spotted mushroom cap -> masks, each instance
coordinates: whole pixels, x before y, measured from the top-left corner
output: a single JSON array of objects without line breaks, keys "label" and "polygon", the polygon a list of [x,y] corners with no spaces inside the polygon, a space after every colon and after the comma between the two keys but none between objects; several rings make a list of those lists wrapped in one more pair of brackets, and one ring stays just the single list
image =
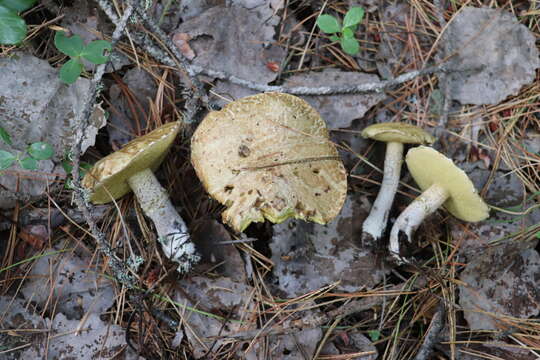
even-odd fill
[{"label": "spotted mushroom cap", "polygon": [[478,194],[473,184],[465,172],[459,168],[447,157],[430,147],[420,146],[409,150],[406,156],[406,162],[410,173],[422,191],[428,189],[431,185],[436,184],[441,186],[449,192],[449,197],[443,205],[451,214],[457,218],[465,221],[474,222],[485,220],[489,217],[489,208]]},{"label": "spotted mushroom cap", "polygon": [[126,180],[138,172],[150,168],[153,172],[158,168],[177,135],[181,126],[181,122],[172,122],[166,124],[143,136],[137,138],[128,143],[121,149],[99,160],[93,167],[84,177],[82,181],[82,185],[91,190],[91,194],[90,201],[96,204],[103,204],[119,198],[132,191]]},{"label": "spotted mushroom cap", "polygon": [[387,142],[396,142],[406,144],[432,144],[436,139],[420,127],[406,123],[392,122],[394,123],[380,123],[371,125],[363,129],[361,135],[365,138],[370,138],[378,141]]},{"label": "spotted mushroom cap", "polygon": [[237,231],[242,231],[252,222],[262,222],[265,218],[277,224],[291,217],[326,224],[338,214],[344,202],[347,188],[347,174],[335,147],[329,140],[325,122],[314,108],[298,97],[281,93],[262,93],[229,103],[222,110],[209,113],[201,123],[192,137],[192,162],[198,175],[209,194],[228,208],[223,214],[224,221]]}]

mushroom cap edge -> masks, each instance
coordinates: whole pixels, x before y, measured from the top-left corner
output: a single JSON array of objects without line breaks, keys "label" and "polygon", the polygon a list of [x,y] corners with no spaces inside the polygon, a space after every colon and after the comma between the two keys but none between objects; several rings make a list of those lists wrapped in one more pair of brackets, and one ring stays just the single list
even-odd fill
[{"label": "mushroom cap edge", "polygon": [[95,204],[104,204],[121,197],[132,191],[126,180],[138,172],[150,168],[153,172],[158,168],[165,157],[168,150],[174,141],[181,127],[181,122],[170,122],[154,130],[147,134],[134,139],[115,152],[110,154],[96,162],[94,166],[86,174],[82,180],[82,186],[91,190],[90,201]]},{"label": "mushroom cap edge", "polygon": [[455,165],[453,161],[431,147],[424,146],[420,146],[409,149],[405,160],[410,173],[423,192],[433,184],[436,183],[444,187],[449,193],[449,198],[445,201],[444,206],[452,215],[461,220],[472,222],[476,222],[484,220],[489,217],[489,207],[478,194],[473,184],[466,173],[461,169]]},{"label": "mushroom cap edge", "polygon": [[436,138],[431,135],[421,128],[412,124],[397,122],[391,122],[387,123],[381,123],[373,124],[363,129],[361,135],[365,138],[370,138],[374,140],[385,142],[396,142],[406,144],[431,144],[435,142]]}]

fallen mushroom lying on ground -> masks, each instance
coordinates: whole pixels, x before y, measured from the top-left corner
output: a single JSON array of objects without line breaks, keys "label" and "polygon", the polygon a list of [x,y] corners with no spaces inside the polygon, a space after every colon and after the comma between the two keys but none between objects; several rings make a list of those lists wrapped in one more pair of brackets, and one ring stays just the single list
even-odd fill
[{"label": "fallen mushroom lying on ground", "polygon": [[223,221],[240,233],[252,222],[262,222],[265,218],[274,223],[279,223],[291,217],[326,224],[338,214],[344,204],[347,188],[347,174],[334,145],[329,139],[325,122],[314,108],[298,97],[281,93],[263,93],[233,101],[221,110],[209,113],[196,130],[192,138],[192,162],[198,176],[209,194],[228,208],[223,214]]},{"label": "fallen mushroom lying on ground", "polygon": [[133,191],[143,211],[154,223],[163,251],[168,258],[179,264],[178,271],[183,273],[189,271],[193,264],[200,259],[190,238],[186,224],[177,212],[170,200],[167,192],[159,183],[153,172],[158,168],[177,135],[180,128],[180,122],[172,122],[162,126],[148,134],[135,139],[119,150],[98,161],[82,180],[82,185],[91,191],[90,201],[96,204],[104,204],[119,198],[128,193]]},{"label": "fallen mushroom lying on ground", "polygon": [[459,219],[470,222],[477,222],[489,218],[489,208],[478,194],[474,186],[464,171],[459,168],[448,158],[430,147],[420,146],[409,150],[406,156],[406,163],[411,174],[423,193],[413,201],[399,216],[392,227],[390,235],[389,252],[400,264],[408,261],[400,254],[400,240],[411,242],[412,234],[425,218],[443,205],[453,215]]},{"label": "fallen mushroom lying on ground", "polygon": [[363,137],[387,143],[385,156],[383,177],[378,195],[372,206],[371,210],[368,216],[364,221],[362,229],[362,244],[374,246],[382,236],[388,220],[388,216],[398,187],[403,159],[404,144],[432,144],[436,139],[419,127],[405,123],[380,123],[366,127],[362,132]]}]

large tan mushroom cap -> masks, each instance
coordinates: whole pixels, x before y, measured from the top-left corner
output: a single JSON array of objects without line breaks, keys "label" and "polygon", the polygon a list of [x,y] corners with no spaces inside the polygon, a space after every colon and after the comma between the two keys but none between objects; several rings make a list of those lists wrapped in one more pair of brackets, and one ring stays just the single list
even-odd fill
[{"label": "large tan mushroom cap", "polygon": [[396,123],[380,123],[371,125],[363,129],[361,135],[365,138],[370,138],[378,141],[387,142],[396,142],[406,144],[432,144],[436,139],[421,128],[411,124],[395,122]]},{"label": "large tan mushroom cap", "polygon": [[181,122],[172,122],[166,124],[143,136],[136,138],[117,151],[99,160],[89,172],[85,176],[82,181],[82,185],[87,188],[92,190],[90,201],[96,204],[103,204],[119,198],[131,191],[131,189],[127,182],[128,178],[141,171],[147,169],[154,171],[158,168],[177,135],[181,126]]},{"label": "large tan mushroom cap", "polygon": [[419,146],[409,150],[406,156],[406,161],[409,171],[423,192],[433,184],[437,184],[444,188],[449,194],[449,197],[443,205],[451,214],[460,219],[466,221],[474,222],[483,220],[489,217],[489,208],[477,193],[472,182],[469,179],[466,173],[455,165],[452,161],[442,154],[432,148],[423,146]]},{"label": "large tan mushroom cap", "polygon": [[329,140],[325,122],[307,102],[295,96],[279,93],[265,93],[244,98],[228,104],[222,110],[208,114],[197,129],[192,139],[192,162],[198,175],[209,194],[228,208],[223,214],[223,220],[237,231],[242,231],[252,222],[262,222],[265,218],[275,223],[279,223],[290,217],[308,220],[323,224],[327,223],[338,214],[344,202],[347,188],[346,172],[335,147]]}]

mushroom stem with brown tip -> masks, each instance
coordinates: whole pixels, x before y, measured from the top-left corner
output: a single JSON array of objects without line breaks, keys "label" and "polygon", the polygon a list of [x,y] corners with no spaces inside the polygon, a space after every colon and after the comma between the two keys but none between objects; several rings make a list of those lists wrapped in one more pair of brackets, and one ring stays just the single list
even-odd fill
[{"label": "mushroom stem with brown tip", "polygon": [[146,216],[152,220],[155,226],[159,241],[166,256],[179,264],[179,271],[183,273],[188,271],[193,263],[198,260],[198,256],[194,244],[191,242],[187,227],[184,221],[177,212],[170,200],[167,191],[162,187],[152,171],[149,169],[145,169],[128,178],[127,181],[130,186]]},{"label": "mushroom stem with brown tip", "polygon": [[398,123],[381,123],[372,125],[365,128],[362,132],[363,137],[385,142],[387,143],[384,165],[384,172],[380,190],[368,216],[363,223],[362,232],[362,243],[366,246],[374,246],[382,236],[386,227],[390,210],[398,187],[403,159],[403,154],[404,144],[420,144],[433,143],[435,139],[421,128],[410,124],[396,122]]},{"label": "mushroom stem with brown tip", "polygon": [[400,234],[405,234],[407,240],[410,244],[413,233],[424,220],[428,216],[436,211],[449,198],[449,193],[442,187],[436,184],[433,184],[409,205],[397,218],[391,230],[390,236],[389,249],[390,253],[400,261],[405,262],[400,253],[399,239],[401,238]]},{"label": "mushroom stem with brown tip", "polygon": [[423,192],[399,215],[390,232],[389,253],[400,263],[406,263],[407,261],[400,252],[400,241],[405,240],[410,243],[414,232],[424,220],[428,216],[444,205],[451,214],[464,221],[475,222],[486,219],[489,215],[489,208],[480,197],[466,173],[455,165],[452,161],[432,148],[420,146],[409,150],[406,157],[406,162],[410,173]]}]

